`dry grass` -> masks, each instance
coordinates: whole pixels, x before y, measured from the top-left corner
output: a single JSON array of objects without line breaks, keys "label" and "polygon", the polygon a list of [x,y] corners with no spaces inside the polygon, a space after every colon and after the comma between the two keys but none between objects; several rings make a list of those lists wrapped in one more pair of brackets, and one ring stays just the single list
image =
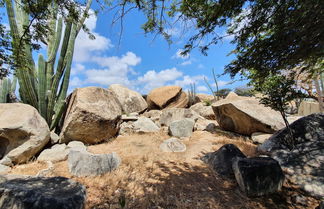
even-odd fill
[{"label": "dry grass", "polygon": [[[186,152],[182,153],[164,153],[159,150],[159,144],[164,140],[170,137],[162,132],[155,134],[135,135],[124,137],[119,137],[110,142],[92,146],[87,149],[93,153],[107,153],[116,152],[122,159],[122,164],[116,171],[102,176],[78,178],[74,177],[69,174],[66,161],[54,164],[55,168],[51,176],[63,176],[72,178],[84,184],[87,188],[87,208],[120,208],[119,200],[124,199],[126,202],[126,208],[150,208],[159,209],[166,208],[168,209],[179,208],[201,209],[216,208],[299,208],[290,204],[290,197],[296,190],[291,191],[286,187],[281,193],[266,197],[260,198],[247,198],[240,192],[235,180],[224,179],[218,176],[205,165],[200,159],[205,153],[217,150],[221,146],[228,143],[232,143],[236,145],[248,156],[256,156],[256,146],[249,142],[245,142],[243,138],[212,134],[205,132],[194,132],[193,136],[188,140],[183,141],[187,146]],[[33,175],[46,166],[44,163],[34,162],[29,164],[18,166],[13,169],[12,173]],[[316,200],[310,198],[308,204],[310,209],[315,204],[317,204]]]}]

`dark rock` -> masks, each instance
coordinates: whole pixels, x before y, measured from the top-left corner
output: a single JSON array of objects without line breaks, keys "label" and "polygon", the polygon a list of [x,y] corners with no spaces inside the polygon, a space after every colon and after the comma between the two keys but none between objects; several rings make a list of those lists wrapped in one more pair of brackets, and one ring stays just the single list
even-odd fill
[{"label": "dark rock", "polygon": [[208,153],[204,158],[203,160],[211,166],[213,170],[222,175],[227,176],[229,177],[234,175],[233,168],[232,170],[232,165],[233,161],[237,158],[246,158],[246,156],[241,152],[239,148],[238,148],[233,144],[225,144],[218,150],[212,153]]},{"label": "dark rock", "polygon": [[289,181],[296,186],[305,191],[312,196],[317,197],[324,197],[324,114],[313,114],[297,120],[290,125],[295,143],[291,150],[284,141],[288,141],[288,131],[286,128],[279,131],[272,136],[261,145],[258,147],[259,151],[269,153],[272,157],[278,161],[280,165],[287,175],[286,176]]},{"label": "dark rock", "polygon": [[62,177],[54,177],[50,178],[38,177],[33,178],[21,179],[16,179],[5,181],[0,184],[0,208],[13,209],[45,209],[49,208],[54,209],[83,209],[85,205],[86,195],[86,190],[84,186],[72,180]]},{"label": "dark rock", "polygon": [[316,207],[316,209],[324,209],[324,201],[321,201],[319,205],[319,206]]},{"label": "dark rock", "polygon": [[282,170],[278,162],[272,158],[266,157],[256,157],[254,158],[238,158],[234,160],[233,165],[233,170],[235,174],[235,177],[239,185],[241,190],[248,196],[260,196],[270,194],[276,192],[280,190],[283,184],[284,180],[284,175]]}]

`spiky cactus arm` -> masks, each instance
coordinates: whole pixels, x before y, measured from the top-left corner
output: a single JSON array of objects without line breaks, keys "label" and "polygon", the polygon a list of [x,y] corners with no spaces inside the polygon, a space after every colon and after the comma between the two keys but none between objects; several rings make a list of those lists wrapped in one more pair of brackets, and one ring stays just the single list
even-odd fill
[{"label": "spiky cactus arm", "polygon": [[8,96],[10,89],[10,80],[7,78],[2,78],[4,79],[0,79],[0,103],[6,103],[8,102],[7,98],[8,100]]},{"label": "spiky cactus arm", "polygon": [[38,64],[38,107],[39,107],[38,109],[41,115],[46,119],[47,115],[46,94],[46,64],[42,54],[39,55]]}]

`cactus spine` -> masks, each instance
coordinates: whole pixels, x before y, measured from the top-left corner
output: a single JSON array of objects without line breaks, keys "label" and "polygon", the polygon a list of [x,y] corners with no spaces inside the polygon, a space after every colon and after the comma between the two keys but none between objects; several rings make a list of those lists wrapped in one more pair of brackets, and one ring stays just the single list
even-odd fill
[{"label": "cactus spine", "polygon": [[[22,102],[29,104],[35,107],[46,120],[49,125],[51,130],[55,128],[61,117],[66,105],[65,98],[67,93],[73,56],[74,46],[77,35],[81,28],[86,18],[92,2],[92,0],[88,0],[81,20],[77,23],[73,22],[70,18],[66,18],[64,22],[66,26],[64,32],[62,30],[63,20],[58,14],[58,6],[55,0],[51,2],[49,10],[50,12],[48,22],[50,31],[47,37],[47,60],[41,53],[38,58],[38,64],[36,68],[33,58],[31,46],[25,43],[21,43],[20,39],[24,32],[24,28],[30,24],[29,16],[21,6],[23,3],[19,0],[5,0],[8,17],[12,36],[13,53],[17,63],[21,62],[20,56],[24,56],[26,63],[17,67],[16,73],[19,83],[19,92]],[[58,53],[59,46],[62,38],[62,32],[64,33],[60,52]],[[3,98],[2,93],[0,98]]]}]

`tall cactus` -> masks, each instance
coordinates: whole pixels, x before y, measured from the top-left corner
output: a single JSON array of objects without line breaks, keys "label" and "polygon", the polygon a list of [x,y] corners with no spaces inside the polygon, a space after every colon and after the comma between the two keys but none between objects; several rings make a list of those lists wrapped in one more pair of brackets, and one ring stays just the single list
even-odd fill
[{"label": "tall cactus", "polygon": [[[66,105],[65,100],[67,93],[72,62],[75,40],[86,18],[92,2],[92,0],[88,0],[81,20],[77,23],[69,18],[64,19],[65,29],[64,33],[62,30],[63,20],[58,14],[58,6],[54,0],[49,5],[50,14],[48,19],[49,33],[47,37],[47,60],[41,53],[38,58],[37,67],[33,59],[31,46],[25,43],[21,43],[20,39],[23,34],[25,29],[30,23],[30,17],[22,7],[22,0],[5,0],[8,17],[11,31],[13,51],[14,55],[22,53],[26,60],[26,65],[17,65],[16,73],[19,83],[19,92],[22,102],[29,104],[35,107],[46,120],[49,125],[51,130],[55,128],[59,121]],[[15,56],[17,64],[20,61],[19,56]],[[62,44],[59,54],[58,51],[62,39]]]},{"label": "tall cactus", "polygon": [[16,85],[17,81],[17,77],[14,77],[12,82],[9,78],[4,78],[0,79],[0,103],[7,103],[12,102],[11,100],[13,96],[14,94],[15,96]]}]

